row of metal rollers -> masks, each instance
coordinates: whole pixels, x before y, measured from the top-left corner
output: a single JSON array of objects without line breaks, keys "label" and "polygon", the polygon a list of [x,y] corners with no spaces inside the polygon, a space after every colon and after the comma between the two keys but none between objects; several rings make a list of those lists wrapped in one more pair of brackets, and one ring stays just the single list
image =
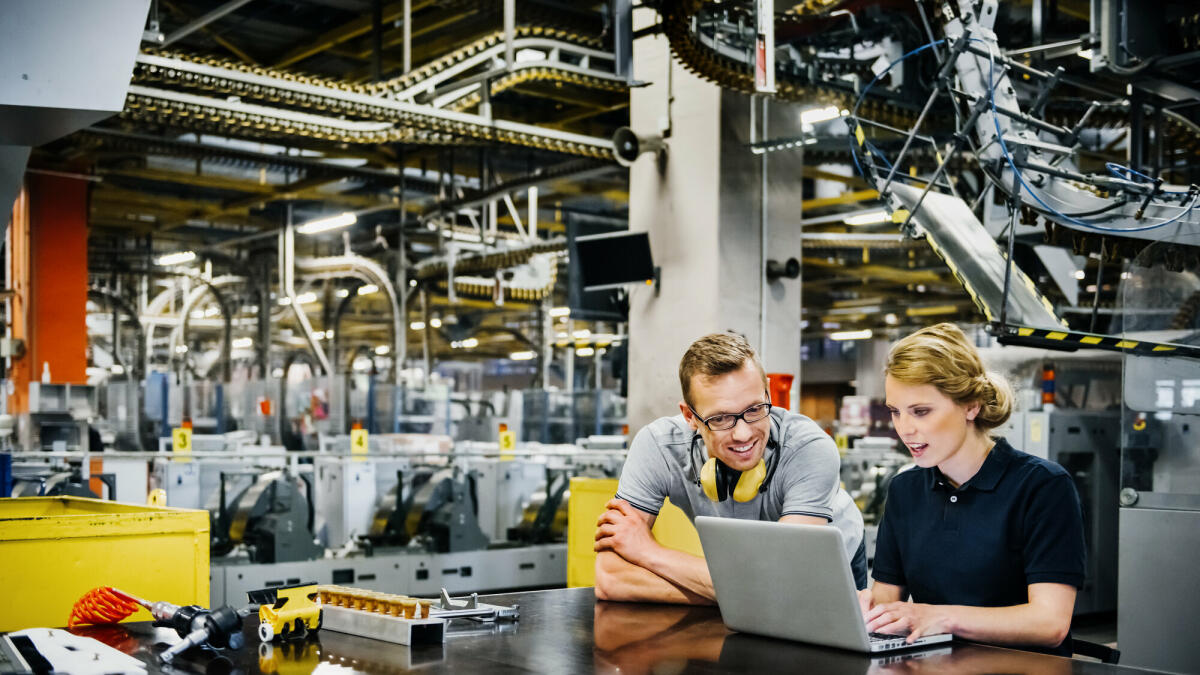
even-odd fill
[{"label": "row of metal rollers", "polygon": [[409,619],[429,619],[432,601],[405,596],[365,590],[334,585],[319,585],[318,590],[322,606],[333,606]]}]

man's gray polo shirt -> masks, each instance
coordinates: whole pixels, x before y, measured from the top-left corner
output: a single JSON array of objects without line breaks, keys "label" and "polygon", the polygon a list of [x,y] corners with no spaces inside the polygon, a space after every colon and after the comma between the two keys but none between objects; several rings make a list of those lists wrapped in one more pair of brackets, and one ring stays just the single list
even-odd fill
[{"label": "man's gray polo shirt", "polygon": [[779,463],[766,491],[749,502],[739,503],[730,498],[718,503],[709,499],[697,481],[699,469],[708,458],[703,439],[692,430],[682,415],[661,418],[643,428],[633,439],[620,478],[617,496],[643,511],[657,516],[666,496],[693,521],[697,515],[776,521],[786,514],[821,517],[833,522],[842,532],[848,559],[852,560],[863,538],[863,518],[852,499],[840,486],[840,457],[834,441],[809,418],[774,406],[771,412],[771,436],[777,441],[779,451],[768,447],[764,456],[770,466],[770,453],[780,452]]}]

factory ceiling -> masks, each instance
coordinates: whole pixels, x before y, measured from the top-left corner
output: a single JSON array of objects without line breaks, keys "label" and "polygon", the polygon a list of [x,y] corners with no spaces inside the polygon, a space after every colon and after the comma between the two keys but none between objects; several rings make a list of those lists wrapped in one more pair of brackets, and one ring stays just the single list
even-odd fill
[{"label": "factory ceiling", "polygon": [[[136,303],[139,277],[151,277],[150,296],[178,278],[154,263],[165,252],[195,250],[216,275],[240,275],[235,331],[249,331],[259,300],[252,288],[274,272],[275,234],[289,219],[298,224],[346,211],[357,213],[357,224],[342,234],[297,239],[298,256],[333,256],[349,249],[382,262],[390,274],[442,254],[447,240],[486,236],[519,240],[528,224],[530,184],[538,187],[538,232],[556,242],[571,214],[623,219],[628,211],[627,172],[614,163],[606,141],[628,121],[629,90],[613,59],[610,4],[520,0],[515,5],[512,54],[506,52],[504,3],[459,0],[413,0],[406,22],[405,3],[361,0],[155,0],[124,112],[109,120],[34,150],[31,170],[85,174],[92,181],[90,267],[94,285]],[[899,330],[944,319],[983,319],[944,262],[922,242],[898,240],[896,224],[878,217],[878,195],[854,173],[844,134],[816,124],[813,143],[796,161],[803,174],[805,243],[802,253],[806,334],[818,337],[833,329]],[[872,65],[852,47],[894,41],[908,48],[924,39],[911,3],[812,2],[778,10],[780,101],[803,110],[818,107],[851,108]],[[503,356],[538,339],[540,304],[563,305],[566,287],[561,255],[541,287],[506,287],[505,304],[497,306],[491,287],[474,282],[426,285],[425,310],[412,292],[405,324],[452,316],[429,340],[437,358],[462,357],[460,321],[483,338],[472,356]],[[731,90],[750,91],[750,67],[738,59],[752,2],[651,2],[675,57],[699,75]],[[388,307],[382,293],[357,293],[363,282],[332,275],[314,277],[303,289],[325,300],[316,327],[359,345],[388,344]],[[1001,46],[1018,50],[1036,29],[1043,45],[1087,33],[1087,2],[1061,2],[1034,27],[1030,3],[1005,3]],[[866,98],[862,113],[903,129],[917,119],[931,65],[917,60],[905,74],[912,84]],[[1200,145],[1194,106],[1167,116],[1163,166],[1169,172]],[[1129,110],[1113,104],[1091,117],[1090,132],[1113,139],[1091,161],[1119,159]],[[1002,209],[976,168],[965,164],[950,171],[953,184],[974,196],[976,213]],[[1058,304],[1066,299],[1031,246],[1043,241],[1022,241],[1015,257]],[[1101,250],[1102,240],[1046,225],[1044,238],[1084,254]],[[1087,61],[1066,52],[1032,54],[1027,61],[1087,77]],[[919,186],[940,157],[932,151],[912,153],[903,171]],[[1066,119],[1081,104],[1067,96],[1046,107],[1046,120]],[[1116,281],[1098,281],[1100,307],[1113,305]],[[953,109],[934,109],[931,122],[953,132]],[[197,304],[197,336],[218,334]],[[876,139],[883,150],[898,148],[900,137]],[[1119,245],[1102,249],[1109,260],[1121,260]],[[1098,278],[1095,259],[1084,264],[1088,279]],[[423,334],[409,328],[409,345],[421,344]],[[489,215],[488,197],[506,196]]]}]

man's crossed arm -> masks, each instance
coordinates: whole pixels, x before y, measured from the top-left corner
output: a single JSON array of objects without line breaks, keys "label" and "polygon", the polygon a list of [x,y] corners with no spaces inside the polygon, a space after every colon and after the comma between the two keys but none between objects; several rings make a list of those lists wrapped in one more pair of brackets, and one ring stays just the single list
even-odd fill
[{"label": "man's crossed arm", "polygon": [[[703,558],[665,547],[656,541],[651,532],[656,516],[640,511],[623,500],[613,499],[606,504],[607,509],[598,522],[594,548],[597,552],[595,591],[597,599],[634,602],[657,602],[683,604],[714,604],[716,598],[708,568]],[[826,520],[805,516],[784,516],[780,521],[823,524]]]}]

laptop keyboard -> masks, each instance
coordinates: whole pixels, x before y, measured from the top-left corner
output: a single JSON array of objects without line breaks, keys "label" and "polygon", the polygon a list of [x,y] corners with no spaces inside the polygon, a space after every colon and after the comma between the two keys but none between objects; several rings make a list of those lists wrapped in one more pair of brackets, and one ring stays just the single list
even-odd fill
[{"label": "laptop keyboard", "polygon": [[872,632],[868,634],[871,640],[876,641],[904,639],[904,635],[887,634]]}]

